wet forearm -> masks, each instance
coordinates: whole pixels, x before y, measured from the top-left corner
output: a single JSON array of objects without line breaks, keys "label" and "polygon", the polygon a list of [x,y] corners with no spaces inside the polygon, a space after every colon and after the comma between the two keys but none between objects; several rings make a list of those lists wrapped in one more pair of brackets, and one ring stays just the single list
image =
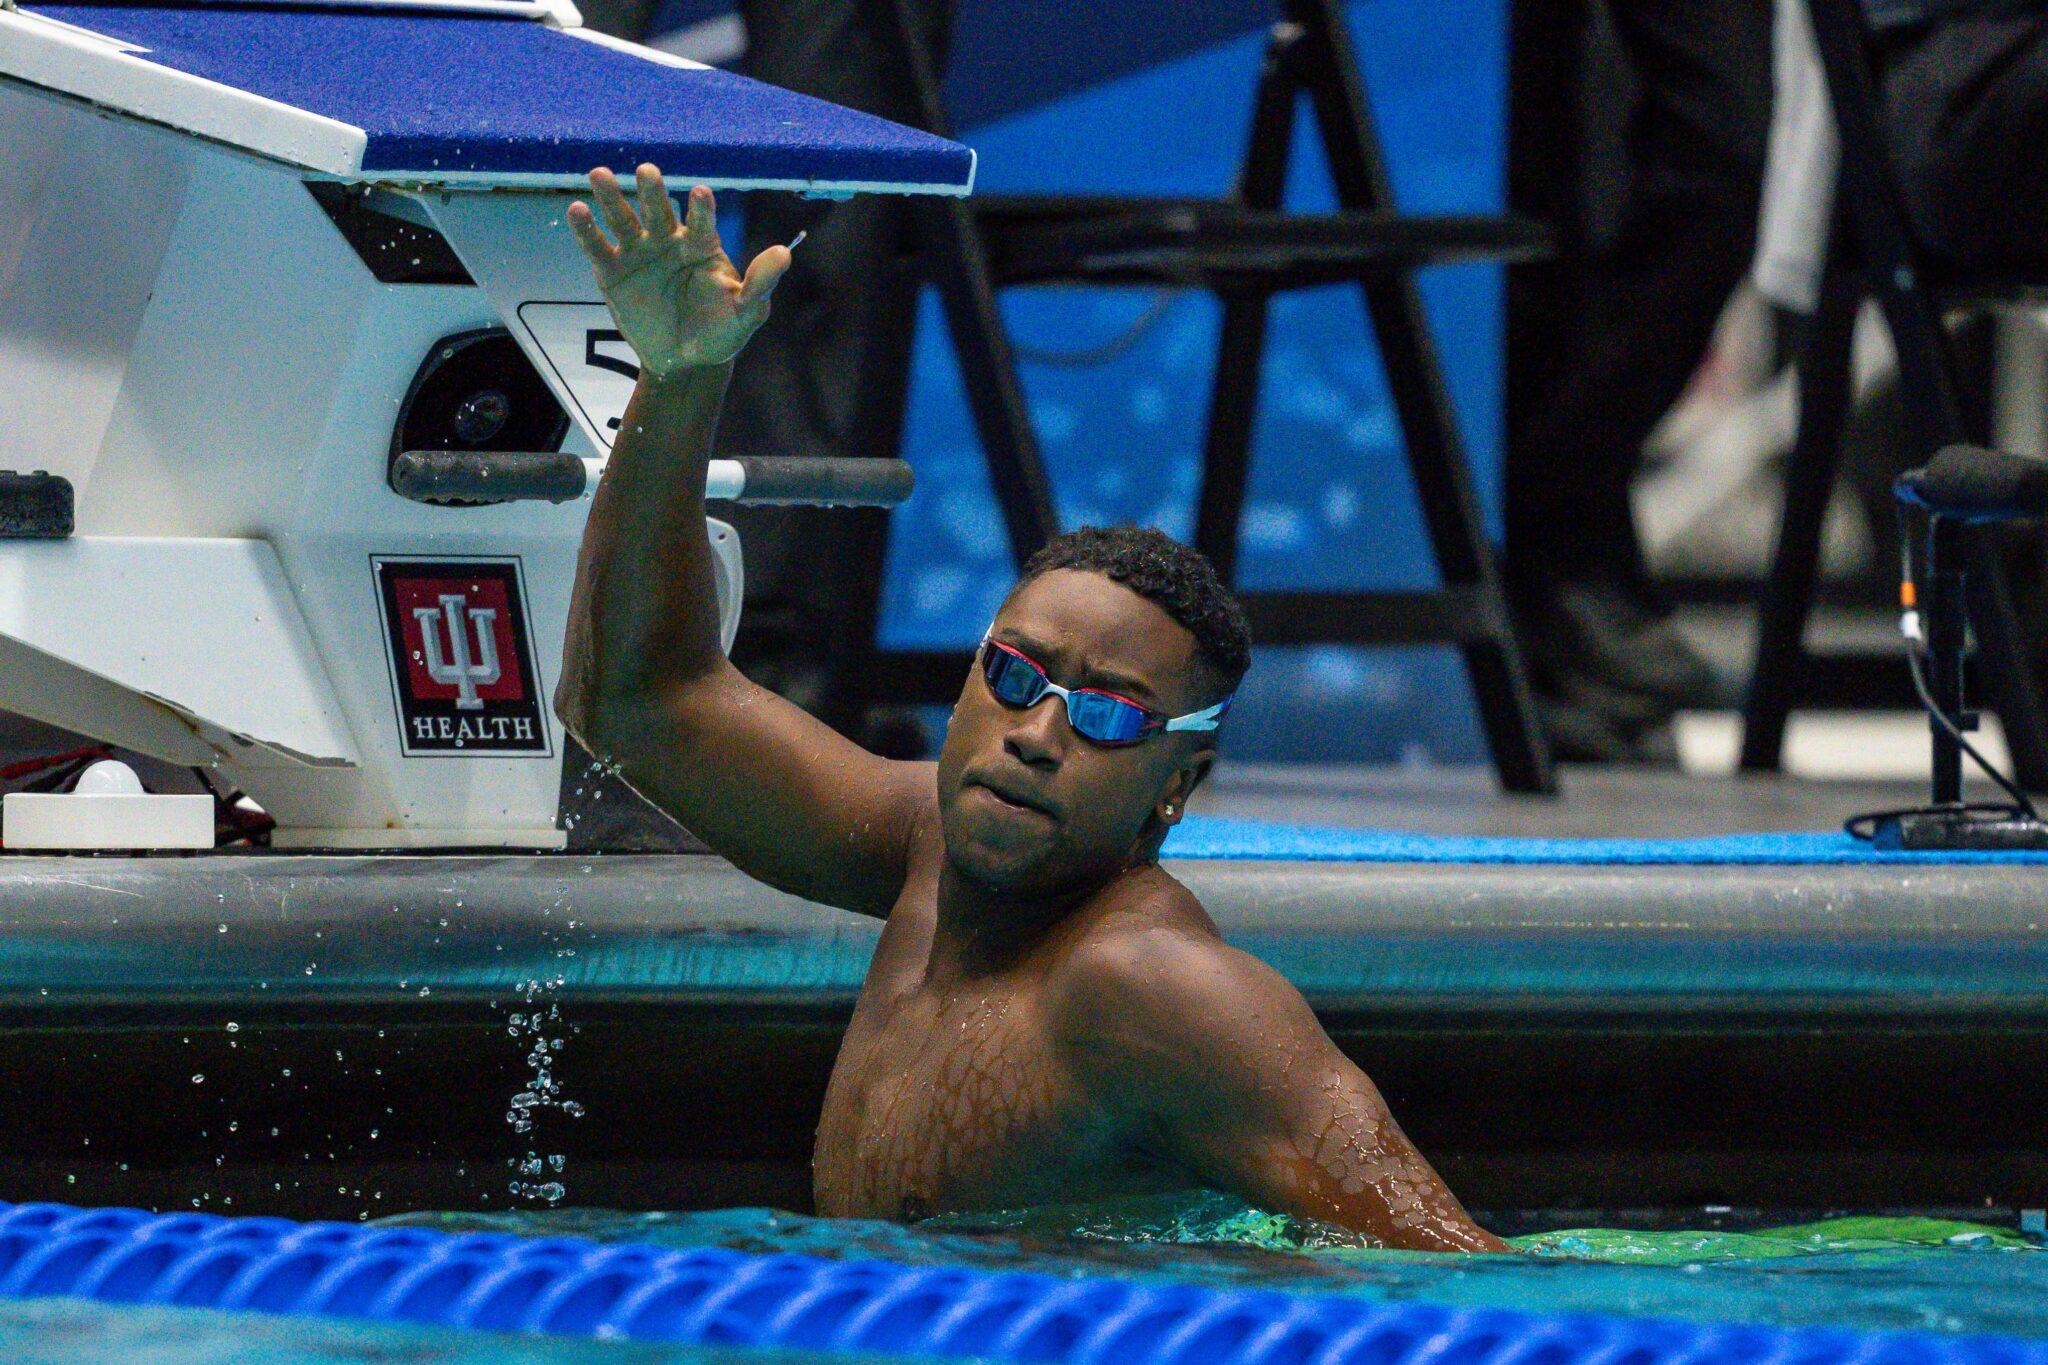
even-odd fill
[{"label": "wet forearm", "polygon": [[666,685],[686,683],[718,667],[722,660],[712,558],[703,526],[706,467],[731,366],[727,364],[680,370],[662,380],[643,375],[629,404],[586,524],[570,611],[558,711],[574,731],[590,726],[606,707],[630,707]]}]

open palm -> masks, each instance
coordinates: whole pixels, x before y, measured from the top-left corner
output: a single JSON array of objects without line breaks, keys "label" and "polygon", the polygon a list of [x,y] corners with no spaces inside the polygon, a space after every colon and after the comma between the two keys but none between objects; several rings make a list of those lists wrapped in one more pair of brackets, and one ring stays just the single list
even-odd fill
[{"label": "open palm", "polygon": [[646,369],[659,378],[688,367],[720,364],[734,357],[768,316],[771,293],[790,263],[789,249],[774,245],[758,254],[743,278],[725,252],[716,230],[714,197],[707,186],[693,188],[684,220],[679,223],[657,167],[645,163],[636,170],[638,213],[608,168],[591,171],[590,180],[603,228],[590,207],[579,201],[569,206],[568,221],[595,272],[616,323]]}]

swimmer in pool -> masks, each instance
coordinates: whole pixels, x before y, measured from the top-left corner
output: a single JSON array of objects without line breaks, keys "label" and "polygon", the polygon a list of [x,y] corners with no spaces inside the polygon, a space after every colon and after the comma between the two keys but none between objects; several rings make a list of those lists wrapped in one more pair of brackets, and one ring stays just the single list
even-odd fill
[{"label": "swimmer in pool", "polygon": [[556,713],[585,746],[741,870],[781,890],[886,921],[827,1091],[813,1158],[816,1207],[822,1215],[903,1218],[1209,1185],[1265,1208],[1339,1223],[1398,1247],[1448,1251],[1506,1250],[1472,1220],[1395,1122],[1373,1084],[1326,1036],[1301,995],[1272,968],[1226,944],[1196,898],[1157,864],[1158,849],[1212,764],[1216,726],[1249,659],[1243,612],[1199,555],[1154,532],[1125,528],[1076,531],[1036,555],[998,613],[963,685],[937,764],[882,760],[743,676],[723,657],[704,522],[706,465],[732,361],[764,319],[791,254],[771,246],[741,276],[718,243],[711,191],[697,186],[680,223],[655,167],[639,167],[636,210],[608,169],[591,173],[596,210],[579,202],[567,215],[642,371],[590,512],[571,607]]}]

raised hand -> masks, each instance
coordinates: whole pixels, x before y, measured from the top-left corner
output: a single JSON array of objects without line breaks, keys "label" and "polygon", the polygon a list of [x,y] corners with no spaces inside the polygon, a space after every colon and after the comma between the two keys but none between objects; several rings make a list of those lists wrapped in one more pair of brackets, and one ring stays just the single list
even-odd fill
[{"label": "raised hand", "polygon": [[638,214],[607,167],[593,170],[589,178],[604,228],[590,206],[580,201],[570,204],[567,221],[593,267],[616,323],[646,370],[659,378],[688,367],[720,364],[734,357],[768,316],[772,291],[790,264],[789,248],[777,245],[760,252],[742,277],[724,251],[716,230],[714,197],[706,185],[692,189],[685,219],[679,223],[657,167],[644,163],[636,169]]}]

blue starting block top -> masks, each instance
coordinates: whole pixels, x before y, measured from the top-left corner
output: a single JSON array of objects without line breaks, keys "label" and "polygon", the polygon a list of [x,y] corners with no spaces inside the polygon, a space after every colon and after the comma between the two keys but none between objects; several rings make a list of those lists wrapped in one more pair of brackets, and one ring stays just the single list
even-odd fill
[{"label": "blue starting block top", "polygon": [[0,13],[0,77],[78,98],[338,179],[522,187],[579,186],[590,167],[655,161],[672,180],[725,187],[966,194],[974,181],[974,152],[949,140],[574,27],[556,27],[544,5],[338,3],[250,5],[200,1],[181,4],[26,3]]}]

